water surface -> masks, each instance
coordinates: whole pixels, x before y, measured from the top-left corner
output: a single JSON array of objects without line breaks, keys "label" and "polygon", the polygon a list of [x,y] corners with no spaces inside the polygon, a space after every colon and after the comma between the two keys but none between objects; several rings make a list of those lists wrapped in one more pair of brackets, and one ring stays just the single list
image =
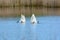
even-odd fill
[{"label": "water surface", "polygon": [[27,19],[25,24],[17,23],[16,22],[21,18],[0,18],[0,40],[60,40],[60,16],[44,16],[42,17],[36,17],[37,19],[40,23],[41,24],[34,24],[34,25],[30,23],[30,18],[25,18]]}]

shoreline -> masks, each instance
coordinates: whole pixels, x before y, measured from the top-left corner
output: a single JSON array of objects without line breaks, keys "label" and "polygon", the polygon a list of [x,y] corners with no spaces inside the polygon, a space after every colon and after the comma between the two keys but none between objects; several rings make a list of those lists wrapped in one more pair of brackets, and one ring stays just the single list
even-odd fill
[{"label": "shoreline", "polygon": [[[14,16],[12,17],[17,16],[21,16],[19,15],[23,14],[27,16],[31,16],[31,10],[28,6],[28,8],[22,8],[24,7],[20,8],[16,7],[17,8],[1,8],[0,11],[0,15],[1,17],[5,17]],[[36,10],[36,8],[33,9]],[[36,14],[36,13],[35,12],[35,14]]]},{"label": "shoreline", "polygon": [[17,8],[0,8],[0,17],[15,17],[19,16],[19,18],[21,14],[25,14],[23,15],[30,17],[32,14],[33,12],[35,15],[36,16],[52,16],[57,15],[55,16],[60,16],[60,8],[36,8],[32,7],[34,8],[26,7],[27,8],[23,7],[19,7],[21,8],[15,7]]}]

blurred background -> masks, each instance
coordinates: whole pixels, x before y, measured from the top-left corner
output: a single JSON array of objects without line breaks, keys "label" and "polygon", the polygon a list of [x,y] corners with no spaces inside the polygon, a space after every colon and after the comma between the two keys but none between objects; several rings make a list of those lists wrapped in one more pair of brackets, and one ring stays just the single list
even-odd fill
[{"label": "blurred background", "polygon": [[60,16],[60,0],[0,0],[0,17],[16,17],[22,15],[20,14],[24,14],[26,16],[31,16],[32,12],[33,13],[37,16]]}]

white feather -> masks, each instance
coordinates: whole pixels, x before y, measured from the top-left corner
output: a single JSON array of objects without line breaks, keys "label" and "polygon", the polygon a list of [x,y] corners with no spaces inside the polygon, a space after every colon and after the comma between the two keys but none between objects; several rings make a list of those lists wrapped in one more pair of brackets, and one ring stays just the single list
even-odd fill
[{"label": "white feather", "polygon": [[21,14],[21,18],[19,22],[25,23],[26,20],[24,15]]},{"label": "white feather", "polygon": [[37,22],[36,18],[34,14],[32,14],[31,19],[31,23],[34,23],[32,22],[36,23],[37,23]]}]

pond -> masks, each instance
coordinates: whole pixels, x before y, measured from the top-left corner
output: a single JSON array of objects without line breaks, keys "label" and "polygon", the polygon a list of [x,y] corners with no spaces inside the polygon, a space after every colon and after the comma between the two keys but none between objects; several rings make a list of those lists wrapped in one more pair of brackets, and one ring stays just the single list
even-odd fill
[{"label": "pond", "polygon": [[36,17],[37,19],[40,23],[41,24],[31,24],[30,22],[30,18],[27,17],[26,19],[26,23],[25,24],[17,23],[16,22],[21,18],[0,18],[0,40],[60,40],[60,16],[44,16],[42,17]]}]

